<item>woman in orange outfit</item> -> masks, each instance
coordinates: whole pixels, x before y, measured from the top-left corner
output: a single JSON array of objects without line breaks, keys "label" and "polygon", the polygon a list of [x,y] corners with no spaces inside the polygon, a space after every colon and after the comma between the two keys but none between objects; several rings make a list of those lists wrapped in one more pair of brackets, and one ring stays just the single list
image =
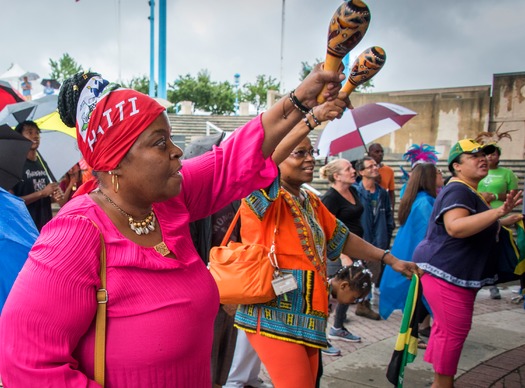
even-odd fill
[{"label": "woman in orange outfit", "polygon": [[[323,105],[315,108],[279,145],[273,156],[280,169],[280,175],[269,188],[252,193],[241,205],[241,235],[244,243],[258,243],[270,246],[273,240],[277,212],[280,207],[279,226],[275,242],[278,264],[284,274],[292,274],[298,287],[266,303],[251,305],[240,305],[236,315],[236,327],[245,331],[250,342],[258,354],[269,373],[275,388],[287,388],[292,387],[313,388],[317,377],[319,349],[327,347],[325,332],[328,314],[328,296],[330,288],[326,272],[326,261],[337,259],[342,252],[348,256],[384,262],[408,277],[419,271],[416,264],[399,260],[386,251],[377,248],[348,231],[345,225],[335,218],[316,195],[302,188],[302,184],[312,182],[315,164],[314,151],[309,139],[304,137],[314,127],[322,113]],[[338,290],[332,290],[332,295],[338,294]],[[304,139],[297,145],[299,138]],[[361,295],[354,293],[354,298]]]}]

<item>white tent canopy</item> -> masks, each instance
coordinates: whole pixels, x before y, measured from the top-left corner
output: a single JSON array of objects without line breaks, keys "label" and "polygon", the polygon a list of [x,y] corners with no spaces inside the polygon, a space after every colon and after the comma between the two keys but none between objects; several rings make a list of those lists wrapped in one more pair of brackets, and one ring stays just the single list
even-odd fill
[{"label": "white tent canopy", "polygon": [[27,71],[23,69],[19,64],[13,63],[7,71],[0,75],[0,79],[2,79],[8,81],[18,80],[20,76],[21,76],[27,72]]}]

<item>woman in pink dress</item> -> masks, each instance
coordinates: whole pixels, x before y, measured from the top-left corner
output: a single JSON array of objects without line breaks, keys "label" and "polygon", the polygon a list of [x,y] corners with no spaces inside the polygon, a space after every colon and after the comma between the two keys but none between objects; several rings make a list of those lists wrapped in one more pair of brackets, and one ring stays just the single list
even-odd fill
[{"label": "woman in pink dress", "polygon": [[107,308],[105,378],[105,387],[174,387],[209,388],[211,384],[210,369],[213,322],[219,306],[219,297],[215,282],[195,250],[190,237],[189,223],[213,213],[227,204],[271,183],[278,173],[270,156],[278,143],[296,124],[305,119],[306,108],[317,105],[316,96],[327,83],[326,99],[334,99],[339,90],[343,74],[325,71],[318,66],[296,89],[263,114],[253,119],[208,153],[181,163],[182,151],[170,141],[171,128],[164,108],[151,98],[138,92],[110,84],[95,73],[79,73],[64,83],[59,96],[59,113],[67,126],[76,126],[79,149],[88,164],[93,167],[96,179],[82,184],[76,195],[42,231],[5,304],[0,321],[0,373],[6,387],[100,387],[94,380],[94,350],[96,291],[101,285],[99,276],[100,232],[104,237],[107,256]]}]

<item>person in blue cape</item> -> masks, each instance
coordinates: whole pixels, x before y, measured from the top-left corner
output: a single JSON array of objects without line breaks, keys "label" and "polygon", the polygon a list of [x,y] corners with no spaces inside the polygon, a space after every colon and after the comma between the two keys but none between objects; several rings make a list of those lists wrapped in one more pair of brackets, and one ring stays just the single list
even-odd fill
[{"label": "person in blue cape", "polygon": [[[411,261],[414,250],[425,235],[436,196],[443,184],[442,172],[436,166],[437,159],[434,147],[422,143],[422,146],[414,145],[402,156],[412,163],[412,171],[408,180],[401,192],[402,196],[398,212],[398,221],[400,226],[392,247],[392,254],[405,260]],[[410,284],[410,281],[398,276],[386,266],[381,280],[380,291],[379,313],[383,319],[387,319],[395,309],[404,310],[405,302]]]},{"label": "person in blue cape", "polygon": [[26,260],[29,252],[39,233],[25,205],[23,200],[0,187],[0,207],[2,210],[0,216],[0,316],[4,305],[5,301],[18,274]]}]

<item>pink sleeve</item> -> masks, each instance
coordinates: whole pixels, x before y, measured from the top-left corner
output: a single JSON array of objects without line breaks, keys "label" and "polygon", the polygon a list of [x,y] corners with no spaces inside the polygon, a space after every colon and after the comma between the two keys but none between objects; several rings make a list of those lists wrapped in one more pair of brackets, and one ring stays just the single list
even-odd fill
[{"label": "pink sleeve", "polygon": [[183,162],[183,186],[182,195],[190,213],[191,221],[202,218],[219,210],[236,199],[240,199],[259,189],[269,186],[277,175],[277,167],[270,157],[264,159],[262,151],[262,144],[265,137],[260,115],[237,130],[218,147],[214,147],[212,151]]},{"label": "pink sleeve", "polygon": [[76,216],[66,216],[54,219],[46,227],[45,231],[37,240],[6,301],[0,321],[0,374],[5,385],[11,387],[35,387],[39,386],[60,387],[100,387],[77,369],[78,363],[73,356],[73,352],[79,340],[88,330],[95,316],[97,306],[95,292],[99,285],[99,257],[100,247],[98,231],[87,218]]}]

